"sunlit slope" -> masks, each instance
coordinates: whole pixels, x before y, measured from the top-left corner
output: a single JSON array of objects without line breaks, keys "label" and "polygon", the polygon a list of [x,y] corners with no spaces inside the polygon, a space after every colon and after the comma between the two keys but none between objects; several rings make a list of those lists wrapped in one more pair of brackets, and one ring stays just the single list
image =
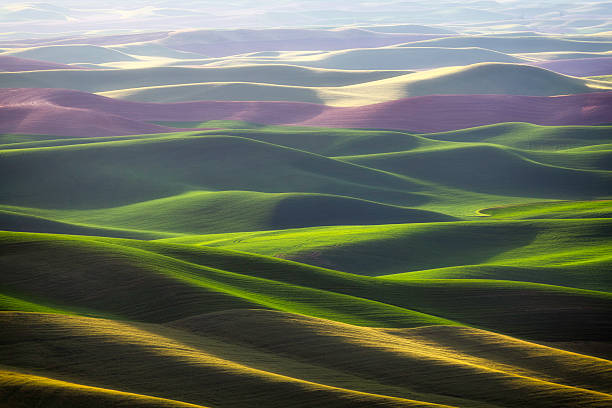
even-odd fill
[{"label": "sunlit slope", "polygon": [[522,59],[499,52],[474,47],[468,48],[416,47],[412,48],[398,47],[382,47],[380,48],[360,48],[326,52],[296,54],[298,53],[280,53],[276,56],[261,55],[261,53],[232,56],[216,60],[208,61],[211,65],[220,66],[227,66],[250,63],[259,65],[268,63],[297,65],[307,67],[314,67],[334,69],[360,70],[364,69],[369,70],[395,69],[406,70],[440,68],[438,67],[467,65],[482,62],[495,62],[518,63],[523,62]]},{"label": "sunlit slope", "polygon": [[539,340],[603,340],[609,323],[606,317],[611,307],[612,297],[609,293],[530,283],[495,280],[411,280],[395,281],[334,271],[277,259],[210,248],[142,241],[23,233],[3,233],[3,247],[9,254],[2,261],[12,265],[2,277],[4,296],[2,309],[9,310],[44,311],[52,309],[62,313],[126,318],[152,322],[163,322],[207,312],[258,307],[308,315],[359,325],[381,327],[406,327],[465,324]]},{"label": "sunlit slope", "polygon": [[[9,367],[77,380],[117,391],[148,395],[210,406],[233,407],[251,406],[255,403],[267,406],[310,406],[317,404],[334,407],[403,407],[458,406],[494,407],[528,404],[533,407],[575,406],[580,407],[606,407],[612,398],[609,394],[610,365],[609,361],[549,348],[484,331],[443,327],[393,332],[353,326],[291,314],[252,310],[206,315],[174,323],[176,328],[191,330],[193,334],[160,326],[44,314],[0,313],[3,326],[10,329],[10,337],[5,339],[0,354]],[[33,336],[45,340],[41,345],[27,341]]]},{"label": "sunlit slope", "polygon": [[251,82],[223,82],[136,88],[100,93],[105,96],[135,101],[158,102],[209,100],[276,100],[323,103],[333,106],[357,106],[415,96],[443,94],[496,94],[546,96],[593,92],[611,89],[610,84],[606,82],[570,77],[539,68],[520,64],[482,63],[461,67],[451,67],[434,69],[361,84],[335,87],[303,87],[274,85]]},{"label": "sunlit slope", "polygon": [[181,135],[176,136],[31,149],[14,149],[2,151],[2,173],[15,175],[4,182],[1,189],[4,203],[32,207],[61,208],[102,208],[166,197],[195,190],[257,190],[263,192],[283,192],[294,191],[345,195],[384,202],[409,204],[424,199],[410,192],[421,190],[424,186],[419,182],[305,152],[237,137]]},{"label": "sunlit slope", "polygon": [[607,144],[612,143],[612,126],[541,126],[525,123],[504,123],[446,132],[423,135],[429,139],[459,142],[477,142],[490,143],[527,150],[539,150],[554,151]]},{"label": "sunlit slope", "polygon": [[[54,139],[50,137],[24,136],[25,142],[15,143],[21,137],[7,135],[0,166],[6,174],[14,174],[3,185],[2,207],[7,229],[32,231],[140,238],[153,231],[158,239],[169,233],[197,234],[340,224],[374,224],[452,220],[444,215],[394,207],[398,206],[438,212],[453,216],[471,216],[481,208],[549,199],[581,200],[607,198],[611,181],[608,127],[542,127],[525,124],[502,124],[446,133],[417,135],[388,131],[271,127],[118,137]],[[90,212],[42,211],[45,209],[70,210],[101,210]],[[289,192],[320,194],[314,195],[281,195]],[[102,228],[96,232],[87,232],[83,228]],[[103,232],[104,228],[117,229],[117,233]],[[50,225],[58,222],[74,225]]]},{"label": "sunlit slope", "polygon": [[[32,226],[27,230],[37,232],[80,233],[75,227],[82,226],[82,235],[104,235],[122,237],[129,237],[129,232],[125,231],[123,236],[114,234],[112,229],[139,231],[145,236],[147,231],[158,233],[192,234],[264,230],[326,225],[375,224],[418,222],[451,221],[456,219],[436,212],[388,205],[344,196],[298,193],[263,193],[246,191],[203,192],[193,191],[185,194],[123,206],[106,209],[85,211],[59,211],[14,207],[0,207],[0,217],[5,216],[4,229],[25,231],[28,220]],[[64,231],[53,231],[54,225],[46,225],[44,221],[77,224],[72,231],[68,228]],[[91,226],[89,232],[84,226]],[[10,214],[15,218],[11,223]],[[36,229],[36,221],[41,222]]]},{"label": "sunlit slope", "polygon": [[[436,324],[454,324],[450,320],[371,300],[325,290],[252,276],[242,268],[232,272],[207,266],[206,256],[197,263],[145,249],[115,241],[98,241],[94,239],[70,236],[15,233],[3,233],[3,247],[10,253],[3,260],[10,273],[3,276],[3,289],[7,294],[6,304],[1,308],[11,310],[16,303],[15,299],[32,304],[63,310],[68,313],[118,317],[153,322],[164,322],[200,313],[240,308],[263,307],[317,316],[355,324],[384,327],[408,327]],[[22,280],[26,274],[31,278],[27,281]],[[158,250],[163,251],[164,247],[156,246]],[[25,310],[39,311],[31,307]]]},{"label": "sunlit slope", "polygon": [[[72,378],[73,382],[94,383],[120,402],[125,392],[131,393],[130,397],[146,402],[147,395],[218,407],[248,407],[255,403],[271,407],[293,405],[309,406],[323,404],[334,407],[426,407],[439,405],[342,388],[290,376],[300,374],[312,377],[331,380],[333,371],[256,350],[252,348],[231,345],[207,336],[196,336],[158,326],[124,323],[107,320],[33,314],[1,313],[3,327],[8,329],[10,336],[3,341],[2,354],[3,363],[25,370],[49,373],[61,378]],[[62,402],[70,402],[70,396],[87,390],[75,384],[58,384],[33,376],[29,379],[42,394],[62,385],[68,398]],[[350,377],[356,378],[352,382],[359,387],[359,378],[339,372],[340,379],[330,381],[350,383]],[[158,406],[190,406],[178,402],[158,400]],[[40,354],[40,346],[44,349],[45,358],[32,361],[32,357]],[[33,336],[44,340],[42,345],[29,341]],[[583,391],[584,398],[597,394]]]},{"label": "sunlit slope", "polygon": [[514,219],[567,218],[608,218],[612,217],[612,200],[601,200],[599,201],[585,201],[581,202],[569,201],[552,202],[536,203],[512,206],[506,206],[483,209],[479,211],[482,214],[496,218],[507,219],[509,218]]},{"label": "sunlit slope", "polygon": [[[377,275],[446,267],[488,264],[512,267],[546,267],[574,269],[576,279],[584,284],[592,279],[590,288],[595,290],[600,283],[602,290],[609,290],[609,282],[604,284],[605,270],[610,261],[609,249],[611,244],[609,235],[610,221],[606,219],[579,220],[500,221],[496,222],[484,221],[402,225],[327,227],[253,233],[218,234],[169,239],[173,242],[185,242],[277,256],[354,273]],[[546,282],[554,284],[554,279]],[[503,273],[498,278],[503,279]]]},{"label": "sunlit slope", "polygon": [[544,69],[518,64],[482,63],[460,67],[453,67],[430,70],[366,84],[362,84],[344,87],[343,91],[349,94],[358,94],[366,89],[375,94],[383,94],[394,97],[388,99],[398,99],[402,97],[438,94],[496,94],[541,96],[591,92],[601,86],[603,90],[609,86],[604,83],[560,75]]},{"label": "sunlit slope", "polygon": [[245,81],[282,85],[305,86],[340,86],[373,81],[409,73],[405,71],[351,71],[310,68],[287,65],[262,65],[260,66],[213,67],[192,68],[184,67],[160,67],[137,69],[105,70],[59,70],[0,73],[0,86],[4,88],[15,87],[63,88],[91,92],[99,92],[144,87],[195,83]]},{"label": "sunlit slope", "polygon": [[203,406],[165,399],[97,387],[88,386],[70,382],[58,380],[44,376],[28,374],[2,369],[0,373],[0,397],[7,406],[18,408],[25,408],[42,404],[46,407],[55,408],[70,406],[107,407],[143,407],[166,408],[204,408]]},{"label": "sunlit slope", "polygon": [[[238,311],[201,316],[176,322],[174,326],[188,329],[196,333],[220,335],[224,340],[241,344],[253,344],[267,351],[288,355],[295,355],[304,360],[336,369],[349,369],[356,374],[375,378],[382,383],[398,385],[411,384],[419,391],[446,393],[489,403],[507,405],[518,403],[522,397],[488,394],[487,388],[502,392],[509,383],[502,380],[498,385],[484,385],[494,378],[483,372],[514,372],[526,378],[542,378],[553,379],[569,385],[572,379],[587,384],[589,376],[596,381],[586,388],[608,390],[604,377],[610,375],[607,361],[600,360],[602,365],[596,368],[588,364],[597,360],[580,361],[583,357],[546,348],[488,332],[467,328],[442,326],[408,330],[386,331],[353,327],[310,318],[269,311]],[[256,335],[257,327],[266,326],[275,340],[265,339]],[[463,390],[455,387],[474,374],[484,382],[467,381]],[[583,365],[595,371],[594,375],[578,370]],[[536,399],[525,402],[536,407],[540,403]],[[235,327],[242,328],[237,335],[232,336]],[[562,362],[562,356],[568,356],[566,362]],[[571,358],[578,364],[572,367]],[[406,370],[414,374],[406,377]],[[535,396],[528,391],[529,399]],[[502,403],[504,397],[510,398]]]}]

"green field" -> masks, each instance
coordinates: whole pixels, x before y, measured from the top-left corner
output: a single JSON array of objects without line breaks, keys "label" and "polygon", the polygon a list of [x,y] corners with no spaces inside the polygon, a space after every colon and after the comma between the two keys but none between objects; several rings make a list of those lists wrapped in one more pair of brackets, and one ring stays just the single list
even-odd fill
[{"label": "green field", "polygon": [[[0,399],[22,408],[43,400],[46,406],[111,406],[196,407],[287,406],[299,399],[301,406],[402,407],[610,406],[609,333],[612,329],[611,226],[612,143],[610,126],[542,126],[508,123],[434,134],[413,134],[396,131],[279,127],[228,121],[168,123],[186,130],[168,134],[89,138],[7,134],[0,137],[0,168],[5,176],[0,187],[0,270],[0,319],[9,334],[1,343]],[[219,127],[208,132],[188,129],[192,127]]]}]

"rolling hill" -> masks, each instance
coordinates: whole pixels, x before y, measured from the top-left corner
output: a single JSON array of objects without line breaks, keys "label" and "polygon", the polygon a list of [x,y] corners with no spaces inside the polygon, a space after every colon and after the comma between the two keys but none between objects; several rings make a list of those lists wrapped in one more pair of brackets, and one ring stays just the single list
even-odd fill
[{"label": "rolling hill", "polygon": [[[269,406],[280,406],[298,399],[306,404],[324,403],[328,406],[418,407],[493,406],[507,400],[538,407],[549,407],[559,404],[606,406],[610,396],[604,392],[609,362],[549,348],[484,331],[444,327],[391,333],[288,314],[246,311],[242,313],[211,315],[175,323],[178,328],[186,327],[195,333],[153,325],[113,322],[109,320],[37,314],[2,313],[3,324],[14,333],[2,358],[11,365],[20,365],[36,371],[53,371],[51,375],[104,385],[106,389],[87,387],[74,383],[43,378],[39,375],[4,372],[3,378],[10,377],[14,384],[9,398],[19,403],[27,392],[55,403],[58,398],[49,391],[61,389],[69,401],[90,400],[93,393],[103,393],[111,400],[146,406],[197,406],[178,401],[219,406],[248,406],[255,402]],[[45,339],[45,359],[35,364],[24,362],[36,352],[27,342],[21,349],[22,360],[10,353],[14,345],[33,334]],[[488,393],[488,387],[469,387],[472,378],[479,384],[512,384],[522,389],[523,393]],[[261,325],[269,326],[279,341],[274,343],[262,343]],[[226,324],[229,317],[240,328],[238,336],[229,335]],[[119,357],[122,369],[116,373],[107,371],[117,363],[109,361],[109,356]],[[473,355],[475,349],[490,356],[491,360],[484,362]],[[324,361],[321,353],[312,354],[313,346],[330,354]],[[66,354],[74,355],[73,364],[62,364]],[[387,367],[390,359],[400,363],[392,371]],[[137,372],[144,366],[148,368],[145,380]],[[171,400],[152,399],[151,394],[160,395]],[[412,376],[402,375],[407,370],[420,374]],[[27,381],[27,387],[16,388],[18,383]],[[453,396],[460,388],[464,398]],[[534,354],[538,355],[536,368],[532,362]],[[449,347],[449,337],[457,342]],[[246,389],[250,396],[248,400],[243,397]],[[174,373],[169,379],[164,373]]]},{"label": "rolling hill", "polygon": [[270,1],[109,1],[102,4],[75,2],[0,5],[0,281],[0,408],[127,407],[207,408],[276,407],[602,408],[612,406],[612,74],[611,6],[596,0],[554,2],[457,0],[434,2]]},{"label": "rolling hill", "polygon": [[570,39],[538,36],[510,37],[483,35],[485,36],[462,36],[455,38],[442,38],[403,44],[404,47],[451,47],[455,48],[460,47],[478,47],[482,48],[510,54],[523,53],[548,52],[601,52],[610,51],[611,46],[611,42],[595,41],[578,41]]},{"label": "rolling hill", "polygon": [[459,67],[441,68],[375,81],[353,85],[334,87],[297,87],[245,82],[188,84],[184,85],[128,89],[99,93],[106,96],[134,101],[155,102],[171,102],[205,100],[276,100],[323,103],[333,106],[357,106],[416,96],[430,95],[477,94],[495,94],[541,96],[552,96],[602,91],[611,89],[609,83],[565,76],[540,68],[517,64],[484,63]]},{"label": "rolling hill", "polygon": [[240,81],[247,78],[255,82],[282,85],[305,86],[340,86],[382,79],[403,74],[408,71],[360,71],[330,70],[284,65],[264,65],[260,66],[216,67],[191,68],[187,67],[160,67],[136,69],[106,70],[95,70],[73,69],[68,72],[55,69],[51,71],[39,72],[1,73],[0,78],[2,88],[55,88],[72,89],[89,92],[99,92],[133,88],[208,82],[223,82]]},{"label": "rolling hill", "polygon": [[[0,90],[0,114],[4,119],[0,124],[2,133],[47,134],[85,137],[168,132],[173,130],[167,126],[188,127],[201,127],[201,123],[211,120],[238,120],[263,124],[338,127],[359,127],[375,129],[402,129],[420,133],[447,131],[503,122],[528,122],[543,125],[590,125],[611,123],[608,113],[612,93],[602,92],[552,97],[533,97],[506,95],[437,95],[410,98],[357,107],[329,107],[322,105],[291,102],[265,102],[209,101],[162,104],[125,101],[69,90],[19,88]],[[148,121],[168,122],[166,127]],[[195,125],[183,122],[195,121]]]},{"label": "rolling hill", "polygon": [[116,61],[127,61],[135,59],[126,54],[100,46],[88,45],[84,44],[82,45],[57,45],[43,46],[20,49],[15,49],[3,52],[0,56],[11,56],[65,64],[91,63],[94,64]]}]

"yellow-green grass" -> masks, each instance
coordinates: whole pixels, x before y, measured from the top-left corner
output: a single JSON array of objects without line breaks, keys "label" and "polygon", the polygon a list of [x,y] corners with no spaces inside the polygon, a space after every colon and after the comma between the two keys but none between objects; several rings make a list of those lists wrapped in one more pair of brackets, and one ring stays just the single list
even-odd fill
[{"label": "yellow-green grass", "polygon": [[[277,231],[188,236],[163,240],[167,242],[187,243],[225,248],[286,258],[354,273],[378,275],[451,267],[470,266],[482,264],[498,265],[502,267],[565,268],[574,269],[576,281],[591,282],[591,286],[604,285],[602,291],[610,284],[603,274],[610,261],[609,251],[612,244],[609,233],[610,223],[609,219],[586,219],[582,220],[482,221],[422,224],[324,227]],[[496,279],[504,279],[501,273]]]},{"label": "yellow-green grass", "polygon": [[[16,143],[18,135],[8,135],[1,152],[3,173],[14,175],[3,184],[3,203],[22,207],[67,209],[110,208],[180,195],[193,191],[248,190],[270,193],[300,192],[338,195],[388,204],[441,212],[454,216],[468,217],[481,208],[549,199],[600,199],[609,195],[610,172],[609,168],[608,127],[543,127],[524,124],[504,124],[442,134],[412,135],[400,132],[338,129],[332,130],[267,126],[254,129],[233,129],[115,137],[62,139],[25,137],[26,142]],[[50,213],[5,207],[4,210],[48,218]],[[85,222],[85,218],[71,219],[55,214],[50,220],[68,222]],[[519,145],[520,149],[480,142],[480,140]],[[571,144],[569,138],[573,132],[586,137]],[[132,227],[103,223],[90,223],[101,226],[128,229]],[[540,149],[548,151],[527,150],[530,142]],[[138,225],[139,230],[156,231],[144,225]],[[294,226],[307,226],[296,219]],[[528,142],[523,135],[531,132]]]},{"label": "yellow-green grass", "polygon": [[4,230],[13,231],[36,232],[101,236],[107,236],[123,238],[152,239],[167,238],[180,235],[180,234],[165,233],[161,231],[152,231],[149,229],[139,230],[126,228],[125,226],[120,226],[116,228],[104,226],[99,226],[81,222],[77,222],[71,221],[58,215],[58,211],[46,211],[42,210],[8,206],[4,207],[0,206],[0,224]]},{"label": "yellow-green grass", "polygon": [[[0,314],[0,319],[9,336],[4,339],[0,354],[7,370],[23,372],[45,391],[58,383],[48,384],[41,377],[52,378],[75,393],[86,391],[77,384],[103,388],[112,393],[131,393],[134,398],[153,396],[173,400],[165,402],[170,406],[176,401],[219,407],[275,406],[388,407],[468,406],[490,408],[506,406],[555,407],[561,406],[604,407],[610,404],[610,361],[563,351],[480,330],[444,326],[394,331],[359,327],[293,314],[253,310],[204,315],[173,323],[171,328],[155,325],[66,316],[9,312]],[[31,338],[44,340],[32,343]]]},{"label": "yellow-green grass", "polygon": [[570,77],[539,68],[520,64],[502,63],[480,63],[466,66],[440,68],[353,85],[330,87],[316,87],[277,85],[254,82],[213,82],[145,87],[103,92],[99,93],[105,96],[135,101],[162,102],[205,100],[275,100],[322,103],[333,106],[358,106],[416,96],[436,94],[500,94],[546,96],[601,91],[612,89],[608,82]]},{"label": "yellow-green grass", "polygon": [[[208,312],[259,307],[314,316],[357,325],[381,327],[411,327],[427,325],[465,324],[540,340],[602,340],[610,323],[606,318],[612,305],[612,294],[604,292],[505,280],[428,279],[394,280],[363,276],[310,266],[280,259],[211,248],[132,240],[40,234],[3,233],[4,269],[2,288],[12,297],[35,300],[38,305],[60,307],[68,312],[91,315],[108,315],[149,322],[164,322]],[[372,262],[371,258],[361,257],[362,263]],[[371,244],[371,253],[378,248]]]},{"label": "yellow-green grass", "polygon": [[612,215],[612,200],[599,200],[595,201],[567,201],[536,203],[488,208],[479,210],[479,214],[501,219],[516,219],[561,218],[610,218]]},{"label": "yellow-green grass", "polygon": [[72,89],[89,92],[101,92],[144,87],[211,82],[227,82],[248,80],[254,82],[282,85],[305,86],[340,86],[372,81],[410,73],[410,71],[386,71],[380,70],[360,71],[335,70],[282,65],[270,65],[254,66],[219,67],[160,67],[127,69],[81,70],[76,69],[15,72],[0,72],[0,86],[4,88],[35,87]]},{"label": "yellow-green grass", "polygon": [[[612,259],[596,260],[591,263],[582,264],[577,267],[573,265],[541,266],[509,266],[501,262],[497,263],[493,262],[474,265],[466,265],[440,268],[388,275],[380,277],[397,281],[431,279],[451,279],[470,280],[477,279],[517,281],[530,282],[608,292],[612,292],[612,281],[608,272],[612,266]],[[516,263],[520,265],[520,261]]]},{"label": "yellow-green grass", "polygon": [[243,269],[233,272],[206,266],[205,260],[197,263],[112,241],[101,242],[91,238],[80,238],[73,236],[14,233],[3,233],[3,248],[7,255],[2,261],[7,272],[3,277],[3,288],[11,293],[20,293],[22,298],[34,297],[43,305],[45,300],[52,304],[65,304],[69,307],[77,307],[144,321],[163,322],[205,312],[258,306],[317,316],[361,325],[389,327],[408,327],[431,324],[452,324],[452,321],[376,301],[309,287],[253,276]]},{"label": "yellow-green grass", "polygon": [[[332,382],[352,384],[358,387],[386,389],[374,381],[296,361],[290,357],[282,357],[218,340],[209,336],[197,336],[160,326],[40,314],[0,313],[3,326],[10,335],[4,340],[1,352],[3,361],[9,368],[16,367],[38,380],[37,389],[43,398],[55,386],[62,385],[75,394],[94,390],[73,383],[90,385],[117,398],[130,396],[138,402],[154,396],[172,401],[149,401],[163,406],[185,406],[189,403],[219,407],[247,407],[256,404],[268,407],[294,405],[303,407],[324,404],[333,407],[434,407],[439,405],[402,398],[352,390],[299,378],[299,375]],[[42,375],[66,382],[49,384],[38,376]],[[45,340],[41,342],[30,342],[33,337]],[[419,394],[401,389],[404,394]],[[18,395],[16,400],[21,401],[23,397]]]},{"label": "yellow-green grass", "polygon": [[349,197],[323,194],[291,193],[264,193],[248,191],[225,191],[219,192],[193,191],[184,194],[107,209],[78,211],[64,210],[44,210],[0,205],[0,216],[5,230],[66,233],[85,235],[102,235],[131,238],[148,237],[162,238],[173,235],[268,230],[326,225],[377,224],[419,222],[452,221],[456,219],[436,212],[383,204]]},{"label": "yellow-green grass", "polygon": [[480,142],[496,144],[526,150],[555,151],[578,148],[589,148],[594,145],[609,144],[611,140],[612,126],[541,126],[525,123],[503,123],[447,132],[433,133],[420,135],[429,139],[447,141],[476,143]]},{"label": "yellow-green grass", "polygon": [[201,405],[192,404],[160,398],[83,385],[71,382],[58,380],[44,376],[28,374],[10,370],[0,369],[0,398],[7,407],[18,408],[27,408],[35,406],[41,406],[53,408],[59,408],[69,406],[107,407],[141,407],[164,408],[206,408]]}]

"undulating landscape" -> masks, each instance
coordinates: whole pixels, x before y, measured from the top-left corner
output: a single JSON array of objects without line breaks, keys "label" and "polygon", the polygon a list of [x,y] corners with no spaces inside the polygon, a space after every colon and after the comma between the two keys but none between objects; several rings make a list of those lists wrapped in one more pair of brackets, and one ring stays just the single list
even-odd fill
[{"label": "undulating landscape", "polygon": [[142,0],[9,2],[0,4],[0,408],[71,407],[192,407],[196,408],[353,407],[539,408],[612,407],[612,1],[445,0],[417,1],[225,0]]}]

